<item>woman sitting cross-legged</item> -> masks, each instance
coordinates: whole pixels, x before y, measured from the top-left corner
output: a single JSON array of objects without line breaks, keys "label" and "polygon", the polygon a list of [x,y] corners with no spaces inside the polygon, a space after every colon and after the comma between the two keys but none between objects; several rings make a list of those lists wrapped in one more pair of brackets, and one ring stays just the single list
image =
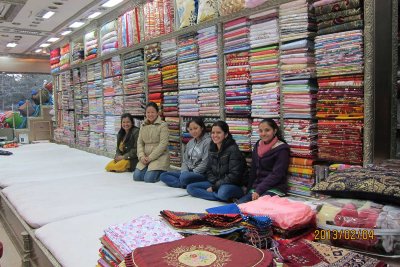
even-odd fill
[{"label": "woman sitting cross-legged", "polygon": [[243,203],[257,199],[261,196],[268,195],[272,196],[276,195],[283,196],[287,191],[287,172],[289,164],[289,159],[290,149],[284,140],[277,124],[271,119],[264,119],[259,124],[259,131],[260,139],[256,144],[252,153],[252,165],[250,173],[250,177],[247,194],[238,200],[238,203]]},{"label": "woman sitting cross-legged", "polygon": [[169,130],[166,122],[162,121],[158,113],[159,111],[157,104],[153,102],[149,102],[146,107],[146,117],[140,129],[139,134],[137,148],[137,153],[139,161],[134,172],[133,177],[134,181],[143,181],[153,183],[159,181],[159,177],[161,173],[169,169],[170,159],[168,149],[168,142]]},{"label": "woman sitting cross-legged", "polygon": [[247,183],[247,166],[244,158],[235,141],[229,131],[229,126],[223,121],[218,121],[213,124],[211,134],[212,141],[210,145],[207,169],[207,181],[194,183],[188,185],[187,188],[188,193],[192,196],[209,200],[219,201],[223,201],[227,202],[242,197],[244,193],[241,187]]},{"label": "woman sitting cross-legged", "polygon": [[186,188],[187,185],[196,182],[205,181],[207,180],[205,175],[208,159],[208,152],[211,140],[209,136],[206,132],[206,128],[202,118],[194,118],[187,123],[186,127],[193,138],[187,143],[183,157],[181,172],[165,172],[160,175],[160,180],[162,181],[171,187],[182,188]]},{"label": "woman sitting cross-legged", "polygon": [[132,115],[128,113],[124,113],[126,114],[121,115],[121,128],[118,133],[117,138],[117,147],[115,156],[113,160],[107,164],[106,168],[105,166],[106,171],[113,172],[120,172],[133,171],[136,166],[138,161],[137,154],[137,142],[139,133],[139,129],[134,126],[134,121]]}]

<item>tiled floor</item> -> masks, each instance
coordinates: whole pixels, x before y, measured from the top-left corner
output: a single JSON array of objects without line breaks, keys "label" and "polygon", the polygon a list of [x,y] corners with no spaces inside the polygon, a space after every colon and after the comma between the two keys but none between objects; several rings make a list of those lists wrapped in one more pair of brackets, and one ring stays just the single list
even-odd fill
[{"label": "tiled floor", "polygon": [[1,259],[0,260],[0,266],[3,267],[21,267],[22,265],[21,258],[7,234],[2,224],[0,222],[0,241],[2,242],[3,246],[3,255]]}]

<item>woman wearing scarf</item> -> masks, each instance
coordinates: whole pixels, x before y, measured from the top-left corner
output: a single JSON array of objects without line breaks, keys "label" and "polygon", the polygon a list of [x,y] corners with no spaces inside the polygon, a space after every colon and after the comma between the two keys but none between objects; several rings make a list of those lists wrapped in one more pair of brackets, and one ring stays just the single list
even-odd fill
[{"label": "woman wearing scarf", "polygon": [[259,124],[259,131],[260,139],[256,144],[252,153],[252,164],[250,173],[250,177],[247,194],[238,200],[238,203],[243,203],[257,199],[261,196],[268,195],[272,196],[277,195],[281,196],[286,194],[287,190],[287,173],[289,162],[290,149],[284,140],[278,126],[274,120],[270,119],[264,119]]}]

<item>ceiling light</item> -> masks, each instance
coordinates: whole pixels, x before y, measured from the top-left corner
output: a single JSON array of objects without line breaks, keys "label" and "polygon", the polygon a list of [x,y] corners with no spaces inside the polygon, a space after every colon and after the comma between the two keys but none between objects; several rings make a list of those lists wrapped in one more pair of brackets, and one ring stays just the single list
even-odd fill
[{"label": "ceiling light", "polygon": [[49,11],[43,15],[42,18],[47,19],[48,19],[54,15],[56,13],[52,11]]},{"label": "ceiling light", "polygon": [[76,22],[72,23],[69,27],[73,28],[77,28],[81,27],[84,23],[85,22]]},{"label": "ceiling light", "polygon": [[11,42],[13,43],[9,43],[5,46],[8,47],[12,48],[17,46],[17,43]]},{"label": "ceiling light", "polygon": [[69,34],[73,31],[68,30],[65,31],[60,34],[64,36]]},{"label": "ceiling light", "polygon": [[35,53],[39,53],[42,52],[42,49],[39,49],[35,50]]},{"label": "ceiling light", "polygon": [[49,42],[55,42],[61,38],[55,37],[53,37],[47,40]]},{"label": "ceiling light", "polygon": [[104,7],[112,7],[122,2],[124,0],[110,0],[105,3],[101,5]]},{"label": "ceiling light", "polygon": [[39,46],[41,47],[46,47],[50,46],[50,44],[46,43],[44,43]]},{"label": "ceiling light", "polygon": [[89,19],[91,19],[95,18],[101,14],[101,12],[95,12],[88,16]]}]

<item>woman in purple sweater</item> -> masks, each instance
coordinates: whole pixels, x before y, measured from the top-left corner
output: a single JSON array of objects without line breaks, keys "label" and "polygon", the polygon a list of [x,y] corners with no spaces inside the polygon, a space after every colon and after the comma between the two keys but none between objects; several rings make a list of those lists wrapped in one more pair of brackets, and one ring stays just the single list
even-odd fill
[{"label": "woman in purple sweater", "polygon": [[238,200],[238,203],[243,203],[257,199],[261,196],[270,195],[285,195],[287,191],[287,173],[289,162],[290,149],[283,137],[275,121],[271,119],[263,119],[259,124],[259,131],[260,139],[256,144],[252,153],[252,163],[249,183],[247,189],[247,194]]}]

